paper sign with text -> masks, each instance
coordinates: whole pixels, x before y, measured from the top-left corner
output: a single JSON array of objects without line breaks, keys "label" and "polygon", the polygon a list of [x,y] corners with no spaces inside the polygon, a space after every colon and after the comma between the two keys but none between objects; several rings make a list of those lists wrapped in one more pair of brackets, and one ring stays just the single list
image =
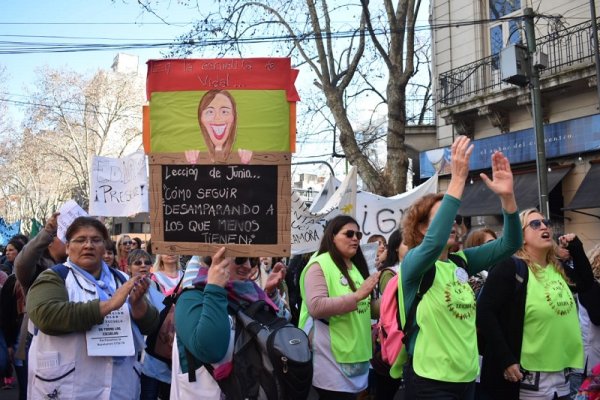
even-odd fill
[{"label": "paper sign with text", "polygon": [[61,207],[58,211],[60,214],[57,221],[58,225],[57,236],[61,241],[66,242],[66,233],[67,229],[76,218],[82,216],[88,216],[88,213],[84,210],[73,200],[69,200],[64,204]]},{"label": "paper sign with text", "polygon": [[122,158],[112,158],[97,156],[92,156],[91,167],[91,175],[89,205],[89,211],[91,215],[99,216],[122,217],[130,216],[142,212],[148,212],[148,181],[145,155],[141,151]]}]

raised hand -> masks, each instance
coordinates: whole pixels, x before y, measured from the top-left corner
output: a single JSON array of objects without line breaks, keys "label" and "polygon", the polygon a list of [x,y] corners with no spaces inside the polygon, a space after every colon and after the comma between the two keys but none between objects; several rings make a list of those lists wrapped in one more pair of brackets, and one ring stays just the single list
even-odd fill
[{"label": "raised hand", "polygon": [[513,193],[513,176],[509,162],[502,152],[498,151],[493,153],[492,158],[492,179],[490,180],[487,175],[481,172],[480,176],[483,181],[493,192],[499,196],[509,195]]},{"label": "raised hand", "polygon": [[266,280],[264,291],[270,296],[273,292],[278,287],[281,282],[285,277],[286,269],[284,264],[280,262],[276,263],[268,277],[267,282]]},{"label": "raised hand", "polygon": [[492,179],[483,173],[479,175],[488,188],[500,197],[503,209],[510,213],[517,211],[517,204],[514,196],[513,183],[513,176],[509,161],[499,150],[492,155]]},{"label": "raised hand", "polygon": [[470,142],[469,138],[461,135],[456,138],[451,148],[451,179],[446,193],[458,199],[462,197],[466,179],[468,177],[469,169],[469,161],[474,147]]}]

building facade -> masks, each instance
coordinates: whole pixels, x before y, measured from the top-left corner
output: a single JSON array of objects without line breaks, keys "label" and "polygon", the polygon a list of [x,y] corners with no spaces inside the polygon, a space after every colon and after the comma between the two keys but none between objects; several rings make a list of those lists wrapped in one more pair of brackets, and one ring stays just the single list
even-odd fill
[{"label": "building facade", "polygon": [[448,182],[449,146],[457,135],[464,134],[474,139],[475,149],[471,162],[471,173],[459,213],[470,218],[472,226],[498,226],[501,222],[499,201],[493,198],[479,179],[479,172],[490,172],[489,158],[494,150],[501,149],[511,161],[515,175],[515,189],[520,209],[539,206],[537,181],[535,139],[530,86],[522,87],[503,82],[507,69],[501,64],[500,52],[511,45],[527,45],[523,15],[525,8],[533,9],[537,49],[548,56],[547,63],[538,55],[526,58],[546,67],[540,70],[541,102],[545,136],[550,215],[558,233],[571,232],[578,234],[587,249],[600,242],[600,179],[600,130],[599,103],[594,55],[593,28],[589,0],[574,0],[567,2],[556,0],[431,0],[430,17],[432,28],[432,58],[436,93],[435,104],[438,148],[420,153],[420,179],[426,179],[436,171],[440,173],[440,189],[444,190]]}]

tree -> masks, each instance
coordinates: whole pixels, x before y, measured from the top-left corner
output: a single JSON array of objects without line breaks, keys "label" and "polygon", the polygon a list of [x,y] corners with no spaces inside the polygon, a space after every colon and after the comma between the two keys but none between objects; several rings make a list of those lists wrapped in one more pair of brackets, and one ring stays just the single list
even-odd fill
[{"label": "tree", "polygon": [[68,70],[47,69],[38,73],[39,77],[36,90],[30,97],[32,106],[28,109],[25,138],[37,152],[36,156],[44,160],[44,172],[57,175],[67,180],[69,187],[67,193],[62,192],[62,198],[74,198],[83,208],[87,208],[90,177],[89,160],[94,155],[117,157],[123,156],[126,152],[138,149],[141,143],[141,107],[144,101],[143,80],[131,74],[112,73],[100,70],[90,77]]},{"label": "tree", "polygon": [[[275,53],[284,56],[294,56],[301,68],[309,69],[315,76],[314,84],[319,88],[331,117],[331,129],[337,135],[346,157],[351,164],[357,166],[360,175],[369,190],[382,195],[391,195],[405,191],[408,160],[404,139],[407,121],[406,108],[406,90],[414,71],[415,43],[415,23],[421,0],[383,0],[383,9],[370,6],[369,0],[351,1],[306,0],[302,2],[285,0],[246,1],[242,0],[222,0],[217,11],[205,13],[196,1],[196,6],[201,17],[190,32],[179,39],[186,47],[174,47],[173,55],[187,56],[198,50],[206,50],[210,39],[219,39],[219,54],[249,55],[246,51],[250,43],[263,40],[276,41]],[[387,154],[384,168],[378,168],[358,140],[351,110],[373,101],[365,96],[379,98],[379,103],[373,106],[374,110],[382,105],[386,107],[386,120],[385,137]],[[137,0],[145,9],[153,13],[152,0]],[[318,107],[313,111],[322,113],[323,109]],[[334,24],[343,19],[344,24]],[[358,135],[359,139],[370,135]],[[380,89],[382,81],[385,89]]]}]

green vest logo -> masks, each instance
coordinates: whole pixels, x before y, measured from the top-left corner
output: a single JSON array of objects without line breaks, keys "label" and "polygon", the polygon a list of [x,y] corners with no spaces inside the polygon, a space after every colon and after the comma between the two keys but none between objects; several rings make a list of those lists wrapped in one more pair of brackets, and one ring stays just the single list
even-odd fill
[{"label": "green vest logo", "polygon": [[468,283],[463,283],[456,281],[446,284],[444,292],[446,306],[455,319],[464,320],[471,318],[474,314],[476,309],[474,293]]},{"label": "green vest logo", "polygon": [[569,314],[573,310],[575,305],[572,297],[567,289],[560,280],[551,280],[544,283],[544,293],[546,301],[552,309],[557,315],[562,316]]}]

